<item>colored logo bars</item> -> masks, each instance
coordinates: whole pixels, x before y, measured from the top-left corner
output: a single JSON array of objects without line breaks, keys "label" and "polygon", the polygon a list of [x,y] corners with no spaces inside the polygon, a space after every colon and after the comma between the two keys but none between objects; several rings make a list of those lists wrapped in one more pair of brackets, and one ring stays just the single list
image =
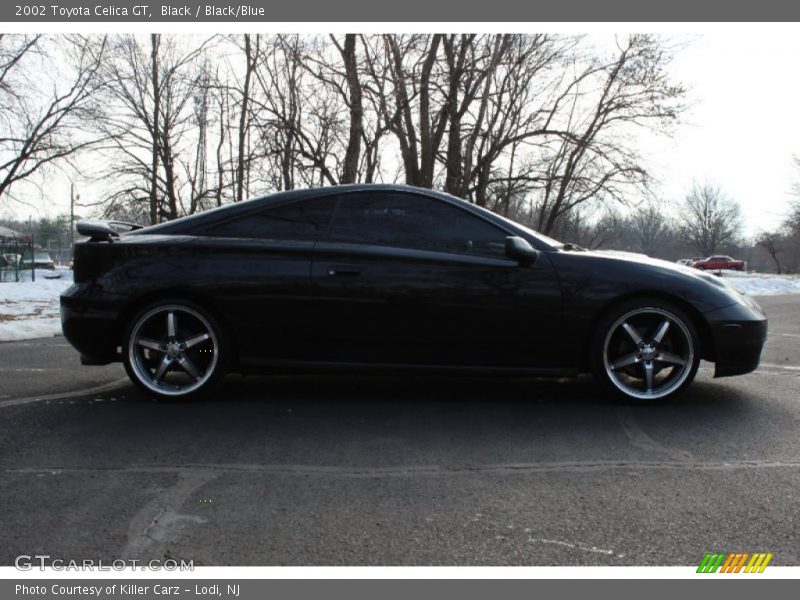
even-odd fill
[{"label": "colored logo bars", "polygon": [[697,573],[714,573],[718,571],[721,573],[763,573],[773,557],[773,553],[713,553],[706,553],[697,569]]}]

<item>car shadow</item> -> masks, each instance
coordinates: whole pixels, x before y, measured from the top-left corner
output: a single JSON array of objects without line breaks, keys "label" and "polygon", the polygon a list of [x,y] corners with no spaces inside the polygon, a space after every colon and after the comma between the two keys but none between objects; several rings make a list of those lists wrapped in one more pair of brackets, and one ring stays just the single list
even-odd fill
[{"label": "car shadow", "polygon": [[701,378],[677,401],[647,405],[624,404],[608,396],[590,376],[562,380],[489,377],[308,375],[264,377],[229,376],[210,397],[189,402],[167,402],[152,400],[130,385],[95,395],[13,409],[17,426],[7,430],[3,444],[15,456],[24,447],[32,464],[41,462],[38,447],[27,444],[26,439],[47,439],[47,462],[103,466],[208,464],[375,466],[446,464],[462,466],[575,462],[671,461],[675,458],[731,451],[743,439],[780,439],[775,410],[735,385]]},{"label": "car shadow", "polygon": [[105,456],[110,435],[115,449],[112,460],[200,463],[297,464],[345,464],[512,463],[646,459],[655,461],[670,457],[659,450],[659,445],[687,448],[687,455],[701,456],[709,446],[723,448],[751,435],[763,439],[779,426],[756,399],[732,385],[700,380],[676,401],[646,405],[623,404],[606,395],[590,376],[563,380],[519,378],[412,376],[308,376],[230,377],[208,398],[187,402],[152,401],[131,387],[87,400],[82,413],[62,415],[58,431],[69,439],[69,452],[79,445],[81,455]]}]

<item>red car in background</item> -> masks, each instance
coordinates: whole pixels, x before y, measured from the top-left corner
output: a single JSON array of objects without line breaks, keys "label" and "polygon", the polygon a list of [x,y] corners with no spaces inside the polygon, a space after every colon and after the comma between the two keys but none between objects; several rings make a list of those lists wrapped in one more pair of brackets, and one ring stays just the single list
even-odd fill
[{"label": "red car in background", "polygon": [[736,260],[728,256],[720,255],[716,255],[695,261],[691,264],[695,268],[703,270],[721,270],[726,269],[744,271],[746,267],[745,261],[741,260]]}]

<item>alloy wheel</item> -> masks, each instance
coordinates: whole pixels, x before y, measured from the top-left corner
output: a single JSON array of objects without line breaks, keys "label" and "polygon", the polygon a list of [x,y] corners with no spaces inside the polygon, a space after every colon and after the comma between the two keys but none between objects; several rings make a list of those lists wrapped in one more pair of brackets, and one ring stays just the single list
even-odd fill
[{"label": "alloy wheel", "polygon": [[131,330],[128,343],[128,354],[130,367],[138,381],[147,389],[160,395],[176,397],[188,395],[204,386],[214,374],[219,362],[219,339],[208,319],[198,311],[183,305],[171,304],[153,308],[141,316]]},{"label": "alloy wheel", "polygon": [[693,374],[696,358],[693,337],[683,320],[669,311],[656,307],[642,307],[630,311],[621,316],[609,329],[603,343],[603,365],[610,382],[625,395],[636,399],[653,400],[663,398],[678,390]]}]

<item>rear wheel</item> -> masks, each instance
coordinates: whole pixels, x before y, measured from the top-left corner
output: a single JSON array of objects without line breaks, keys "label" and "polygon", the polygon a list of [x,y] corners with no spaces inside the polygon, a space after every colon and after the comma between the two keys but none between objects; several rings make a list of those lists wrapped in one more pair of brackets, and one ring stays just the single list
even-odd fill
[{"label": "rear wheel", "polygon": [[653,401],[671,398],[683,391],[694,379],[699,363],[698,335],[690,319],[678,308],[665,301],[640,299],[627,302],[609,313],[602,321],[595,335],[592,352],[593,368],[596,377],[606,383],[609,389],[617,395],[634,401]]},{"label": "rear wheel", "polygon": [[150,305],[139,313],[132,321],[125,340],[124,351],[124,363],[128,374],[132,381],[148,394],[163,399],[182,399],[195,397],[207,391],[224,375],[225,351],[222,330],[210,314],[197,304],[181,301],[168,301]]}]

